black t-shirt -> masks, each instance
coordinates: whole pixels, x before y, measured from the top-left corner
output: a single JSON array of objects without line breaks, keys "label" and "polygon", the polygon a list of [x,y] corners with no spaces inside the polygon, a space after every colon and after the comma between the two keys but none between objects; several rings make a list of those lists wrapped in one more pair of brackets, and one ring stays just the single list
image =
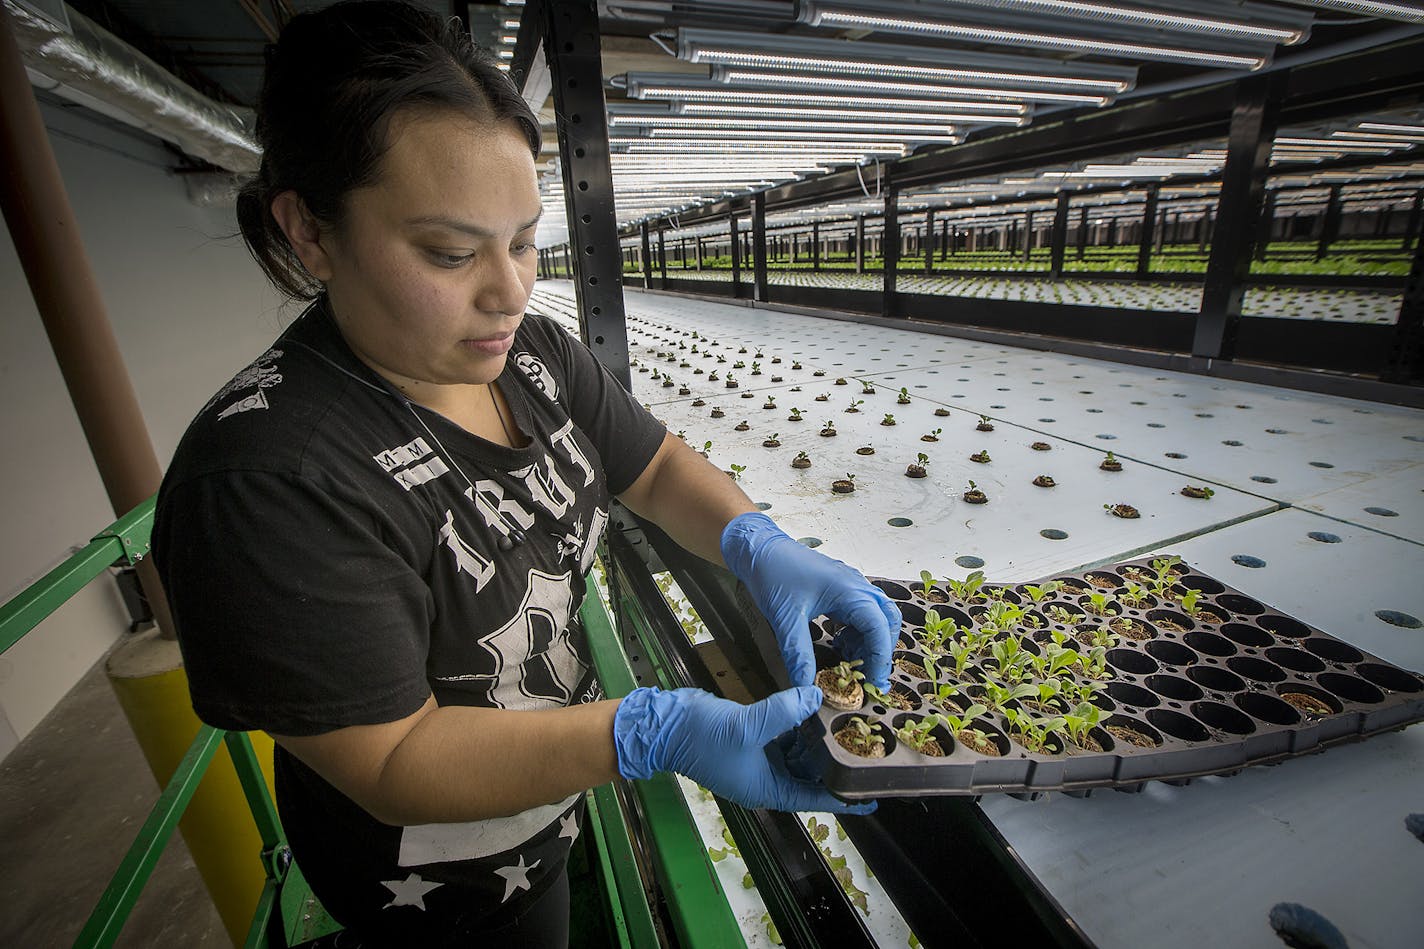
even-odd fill
[{"label": "black t-shirt", "polygon": [[[204,721],[220,728],[303,735],[406,718],[432,694],[439,704],[537,710],[600,698],[576,620],[587,571],[607,520],[609,496],[623,491],[643,472],[667,431],[598,364],[582,343],[543,316],[525,315],[498,384],[529,446],[515,450],[474,436],[435,412],[413,405],[353,355],[321,299],[213,398],[188,428],[160,489],[153,536],[153,553],[170,598],[195,710]],[[396,828],[379,822],[296,759],[277,748],[278,805],[293,849],[317,895],[348,926],[487,912],[533,900],[557,875],[578,832],[578,796],[507,819]]]}]

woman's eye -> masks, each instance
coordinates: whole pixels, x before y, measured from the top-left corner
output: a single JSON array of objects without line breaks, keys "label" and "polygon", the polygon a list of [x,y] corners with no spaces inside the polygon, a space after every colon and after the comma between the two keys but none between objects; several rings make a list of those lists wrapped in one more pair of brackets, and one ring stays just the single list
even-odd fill
[{"label": "woman's eye", "polygon": [[519,255],[523,255],[535,249],[535,245],[532,243],[514,245],[513,252]]},{"label": "woman's eye", "polygon": [[432,260],[440,266],[453,269],[461,266],[470,260],[474,254],[451,254],[440,251],[431,250],[429,253]]}]

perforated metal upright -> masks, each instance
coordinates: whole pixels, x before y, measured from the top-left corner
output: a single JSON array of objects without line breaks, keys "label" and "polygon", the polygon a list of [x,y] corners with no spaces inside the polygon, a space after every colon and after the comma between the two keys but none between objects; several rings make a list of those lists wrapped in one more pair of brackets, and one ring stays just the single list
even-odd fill
[{"label": "perforated metal upright", "polygon": [[602,71],[597,4],[592,0],[533,0],[525,5],[510,74],[537,110],[542,104],[546,90],[552,89],[555,108],[569,236],[569,262],[576,295],[581,333],[586,344],[625,387],[632,388],[622,287],[621,260],[614,205]]}]

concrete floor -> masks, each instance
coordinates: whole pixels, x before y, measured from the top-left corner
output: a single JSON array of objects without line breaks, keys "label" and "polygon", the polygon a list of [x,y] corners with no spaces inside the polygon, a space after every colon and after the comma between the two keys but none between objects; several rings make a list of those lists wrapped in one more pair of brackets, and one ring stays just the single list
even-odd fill
[{"label": "concrete floor", "polygon": [[[160,792],[105,677],[101,660],[0,765],[0,877],[7,881],[7,892],[0,904],[0,946],[33,948],[71,946]],[[188,949],[214,949],[231,945],[180,834],[174,834],[115,945],[122,947],[184,947]]]}]

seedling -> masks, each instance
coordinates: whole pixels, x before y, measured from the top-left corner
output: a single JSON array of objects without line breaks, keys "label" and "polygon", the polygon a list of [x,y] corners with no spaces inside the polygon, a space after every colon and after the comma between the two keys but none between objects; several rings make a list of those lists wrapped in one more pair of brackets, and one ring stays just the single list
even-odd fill
[{"label": "seedling", "polygon": [[981,703],[973,703],[961,715],[947,714],[941,714],[939,718],[951,732],[957,736],[962,732],[969,731],[983,740],[988,737],[984,732],[972,728],[973,722],[989,710]]},{"label": "seedling", "polygon": [[788,417],[788,421],[799,421],[803,420],[802,410],[798,408],[792,408],[790,416]]},{"label": "seedling", "polygon": [[775,397],[773,396],[768,396],[766,402],[764,403],[763,408],[768,410],[776,408]]},{"label": "seedling", "polygon": [[819,434],[825,437],[831,437],[837,434],[832,420],[826,420]]},{"label": "seedling", "polygon": [[817,673],[816,678],[817,685],[821,687],[828,704],[835,708],[846,710],[858,709],[863,702],[862,685],[866,677],[858,670],[864,661],[858,660],[843,661]]},{"label": "seedling", "polygon": [[935,654],[943,654],[955,635],[958,631],[957,623],[950,617],[941,618],[936,610],[927,610],[921,641],[926,651]]},{"label": "seedling", "polygon": [[835,733],[836,740],[850,752],[867,757],[883,757],[885,753],[883,736],[879,722],[872,723],[860,716],[852,716],[841,730]]},{"label": "seedling", "polygon": [[740,481],[742,475],[746,469],[746,465],[739,465],[734,463],[730,465],[731,477],[734,482]]},{"label": "seedling", "polygon": [[761,375],[762,371],[759,362],[754,361],[751,366],[752,375]]},{"label": "seedling", "polygon": [[678,430],[675,436],[681,440],[686,441],[686,434],[685,430]]},{"label": "seedling", "polygon": [[982,464],[986,464],[990,462],[991,458],[987,450],[982,450],[970,456],[971,461]]},{"label": "seedling", "polygon": [[1073,621],[1073,613],[1062,605],[1054,604],[1046,608],[1047,615],[1056,622],[1066,624]]},{"label": "seedling", "polygon": [[1089,603],[1084,610],[1100,616],[1109,615],[1109,608],[1114,605],[1115,599],[1112,594],[1099,591],[1088,594]]},{"label": "seedling", "polygon": [[968,483],[968,489],[962,496],[966,502],[977,504],[987,503],[988,499],[986,494],[982,491],[978,489],[976,484],[972,479]]},{"label": "seedling", "polygon": [[[947,579],[946,583],[955,596],[964,601],[971,601],[978,595],[985,579],[983,571],[977,570],[971,573],[962,581]],[[974,482],[970,482],[972,488]]]},{"label": "seedling", "polygon": [[1049,581],[1040,586],[1034,585],[1027,585],[1023,588],[1029,595],[1034,603],[1038,603],[1046,598],[1056,592],[1060,585],[1057,581]]},{"label": "seedling", "polygon": [[922,582],[922,587],[921,594],[928,600],[932,591],[934,582],[932,574],[927,570],[920,571],[920,578]]},{"label": "seedling", "polygon": [[704,444],[701,450],[701,454],[705,457],[709,457],[713,442],[709,440],[704,442]]},{"label": "seedling", "polygon": [[1197,603],[1201,595],[1201,591],[1196,589],[1191,589],[1181,596],[1180,601],[1183,611],[1190,615],[1196,615],[1200,608]]},{"label": "seedling", "polygon": [[942,428],[937,428],[926,434],[921,436],[921,440],[927,442],[937,442],[942,431]]},{"label": "seedling", "polygon": [[910,404],[911,400],[908,391],[906,387],[902,387],[899,391],[897,398],[897,404]]},{"label": "seedling", "polygon": [[862,393],[868,395],[875,394],[876,390],[874,385],[870,383],[862,381]]},{"label": "seedling", "polygon": [[809,468],[811,465],[811,461],[808,455],[805,451],[800,451],[790,464],[797,468]]},{"label": "seedling", "polygon": [[1105,649],[1115,648],[1120,642],[1121,638],[1118,634],[1111,632],[1109,628],[1098,628],[1093,630],[1088,634],[1087,641],[1091,647],[1101,647]]},{"label": "seedling", "polygon": [[1032,683],[1020,683],[1010,687],[1006,685],[991,681],[986,681],[983,686],[983,700],[988,709],[1007,712],[1007,702],[1037,696],[1037,686]]},{"label": "seedling", "polygon": [[1145,602],[1148,597],[1148,592],[1146,588],[1140,584],[1129,581],[1126,586],[1125,592],[1120,595],[1120,599],[1129,606],[1135,608],[1140,606]]},{"label": "seedling", "polygon": [[1097,725],[1101,715],[1101,710],[1089,702],[1084,701],[1077,704],[1069,714],[1063,716],[1065,729],[1074,743],[1081,747],[1086,747],[1092,730]]},{"label": "seedling", "polygon": [[883,426],[893,426],[897,424],[893,414],[886,413],[880,424]]},{"label": "seedling", "polygon": [[926,753],[928,747],[932,741],[935,749],[942,756],[943,752],[932,732],[941,725],[942,721],[940,715],[931,713],[917,722],[911,721],[907,722],[896,731],[897,736],[908,746],[921,753]]},{"label": "seedling", "polygon": [[1004,709],[1005,718],[1010,722],[1011,732],[1027,750],[1041,752],[1046,750],[1054,732],[1066,725],[1066,718],[1058,716],[1040,718],[1025,710],[1011,709]]},{"label": "seedling", "polygon": [[994,430],[994,427],[989,417],[985,415],[980,415],[980,420],[976,427],[976,430],[982,432],[989,432]]},{"label": "seedling", "polygon": [[864,404],[864,400],[852,400],[845,411],[852,414],[860,412],[859,406]]}]

